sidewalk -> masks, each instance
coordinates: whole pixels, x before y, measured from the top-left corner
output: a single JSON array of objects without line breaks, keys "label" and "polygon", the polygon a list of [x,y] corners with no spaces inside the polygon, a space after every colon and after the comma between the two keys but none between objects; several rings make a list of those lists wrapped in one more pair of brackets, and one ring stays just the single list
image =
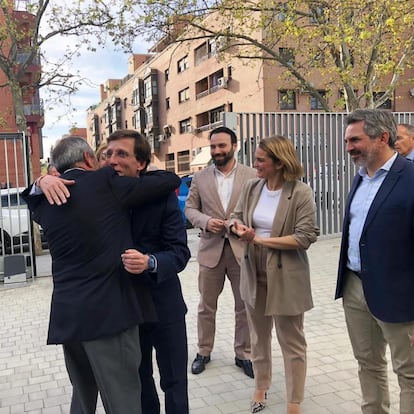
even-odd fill
[{"label": "sidewalk", "polygon": [[[18,288],[0,290],[0,414],[69,414],[71,387],[67,375],[60,346],[45,346],[52,281],[51,277],[37,277],[34,282]],[[309,250],[315,308],[305,315],[305,328],[308,344],[308,372],[305,400],[303,404],[303,414],[360,414],[360,394],[356,363],[353,357],[345,326],[341,302],[333,300],[336,277],[336,270],[340,238],[320,239]],[[233,339],[234,325],[233,302],[230,286],[227,282],[219,301],[216,341],[211,361],[204,372],[196,376],[189,373],[189,389],[191,414],[249,414],[249,403],[254,387],[254,381],[245,376],[234,364]],[[196,317],[198,301],[197,277],[198,265],[193,256],[187,267],[181,274],[184,295],[188,308],[187,324],[189,347],[189,367],[197,351]],[[262,413],[285,414],[285,393],[282,357],[275,337],[273,343],[273,383],[268,396],[268,408]],[[390,366],[390,375],[392,406],[391,414],[398,414],[398,385]],[[50,275],[50,256],[40,256],[37,263],[38,275]],[[197,230],[189,230],[189,248],[196,255],[198,242]],[[104,410],[100,407],[97,412],[103,414]]]}]

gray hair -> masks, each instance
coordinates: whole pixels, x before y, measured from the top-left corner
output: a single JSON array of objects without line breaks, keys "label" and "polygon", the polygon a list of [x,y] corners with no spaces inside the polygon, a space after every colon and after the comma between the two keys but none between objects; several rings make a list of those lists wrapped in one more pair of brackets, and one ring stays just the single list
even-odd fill
[{"label": "gray hair", "polygon": [[364,132],[372,139],[379,137],[384,132],[389,132],[389,146],[393,149],[397,136],[397,124],[392,114],[388,111],[376,109],[357,109],[345,117],[345,127],[356,122],[364,121]]},{"label": "gray hair", "polygon": [[398,124],[398,126],[403,127],[406,129],[406,132],[410,137],[414,137],[414,126],[409,124],[403,123],[402,124]]},{"label": "gray hair", "polygon": [[54,148],[51,155],[53,162],[57,169],[61,174],[68,169],[74,167],[76,163],[84,161],[84,153],[87,153],[93,157],[95,157],[94,152],[84,138],[76,136],[69,136],[60,140]]}]

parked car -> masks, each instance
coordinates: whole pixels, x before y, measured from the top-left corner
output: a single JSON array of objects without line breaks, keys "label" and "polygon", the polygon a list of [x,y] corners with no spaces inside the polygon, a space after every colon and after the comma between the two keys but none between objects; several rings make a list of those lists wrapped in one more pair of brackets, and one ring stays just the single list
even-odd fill
[{"label": "parked car", "polygon": [[[29,243],[29,230],[30,220],[28,208],[20,193],[25,188],[9,188],[0,190],[1,192],[0,207],[0,252],[7,254],[18,252],[27,251]],[[41,234],[42,246],[46,248],[47,244],[41,229]]]},{"label": "parked car", "polygon": [[190,228],[194,227],[192,225],[187,219],[184,212],[186,200],[187,200],[192,179],[192,175],[188,175],[190,176],[185,176],[181,178],[181,182],[180,186],[176,191],[180,209],[182,214],[183,219],[186,224],[186,228]]}]

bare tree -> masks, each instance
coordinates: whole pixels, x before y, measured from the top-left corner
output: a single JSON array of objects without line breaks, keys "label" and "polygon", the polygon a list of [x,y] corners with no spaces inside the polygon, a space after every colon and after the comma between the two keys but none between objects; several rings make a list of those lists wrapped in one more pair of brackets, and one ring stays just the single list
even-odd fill
[{"label": "bare tree", "polygon": [[[23,97],[26,89],[35,89],[48,88],[56,103],[62,101],[63,97],[72,94],[78,90],[81,84],[89,81],[74,73],[67,70],[67,64],[79,55],[80,47],[86,47],[91,50],[104,45],[117,20],[119,29],[119,18],[122,14],[124,2],[116,0],[112,1],[88,1],[80,0],[68,2],[48,0],[0,0],[0,70],[6,75],[6,82],[0,86],[10,88],[13,98],[16,121],[19,131],[26,131],[26,122],[24,112]],[[62,45],[63,57],[58,61],[49,61],[46,57],[45,51],[49,42],[59,38]],[[28,81],[26,75],[28,66],[39,63],[43,66],[39,76]],[[70,40],[65,46],[65,39]],[[28,24],[21,24],[26,20]]]}]

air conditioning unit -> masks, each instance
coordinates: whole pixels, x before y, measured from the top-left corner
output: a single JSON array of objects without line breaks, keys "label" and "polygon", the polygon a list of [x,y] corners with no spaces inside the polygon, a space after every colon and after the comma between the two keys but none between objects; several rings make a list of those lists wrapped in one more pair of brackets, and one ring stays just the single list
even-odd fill
[{"label": "air conditioning unit", "polygon": [[225,88],[227,88],[228,84],[228,79],[223,77],[221,77],[217,79],[217,83],[218,87]]},{"label": "air conditioning unit", "polygon": [[172,125],[164,125],[163,128],[164,133],[166,137],[170,137],[172,134]]},{"label": "air conditioning unit", "polygon": [[192,157],[194,157],[198,155],[201,151],[201,148],[194,148],[196,149],[192,149]]}]

